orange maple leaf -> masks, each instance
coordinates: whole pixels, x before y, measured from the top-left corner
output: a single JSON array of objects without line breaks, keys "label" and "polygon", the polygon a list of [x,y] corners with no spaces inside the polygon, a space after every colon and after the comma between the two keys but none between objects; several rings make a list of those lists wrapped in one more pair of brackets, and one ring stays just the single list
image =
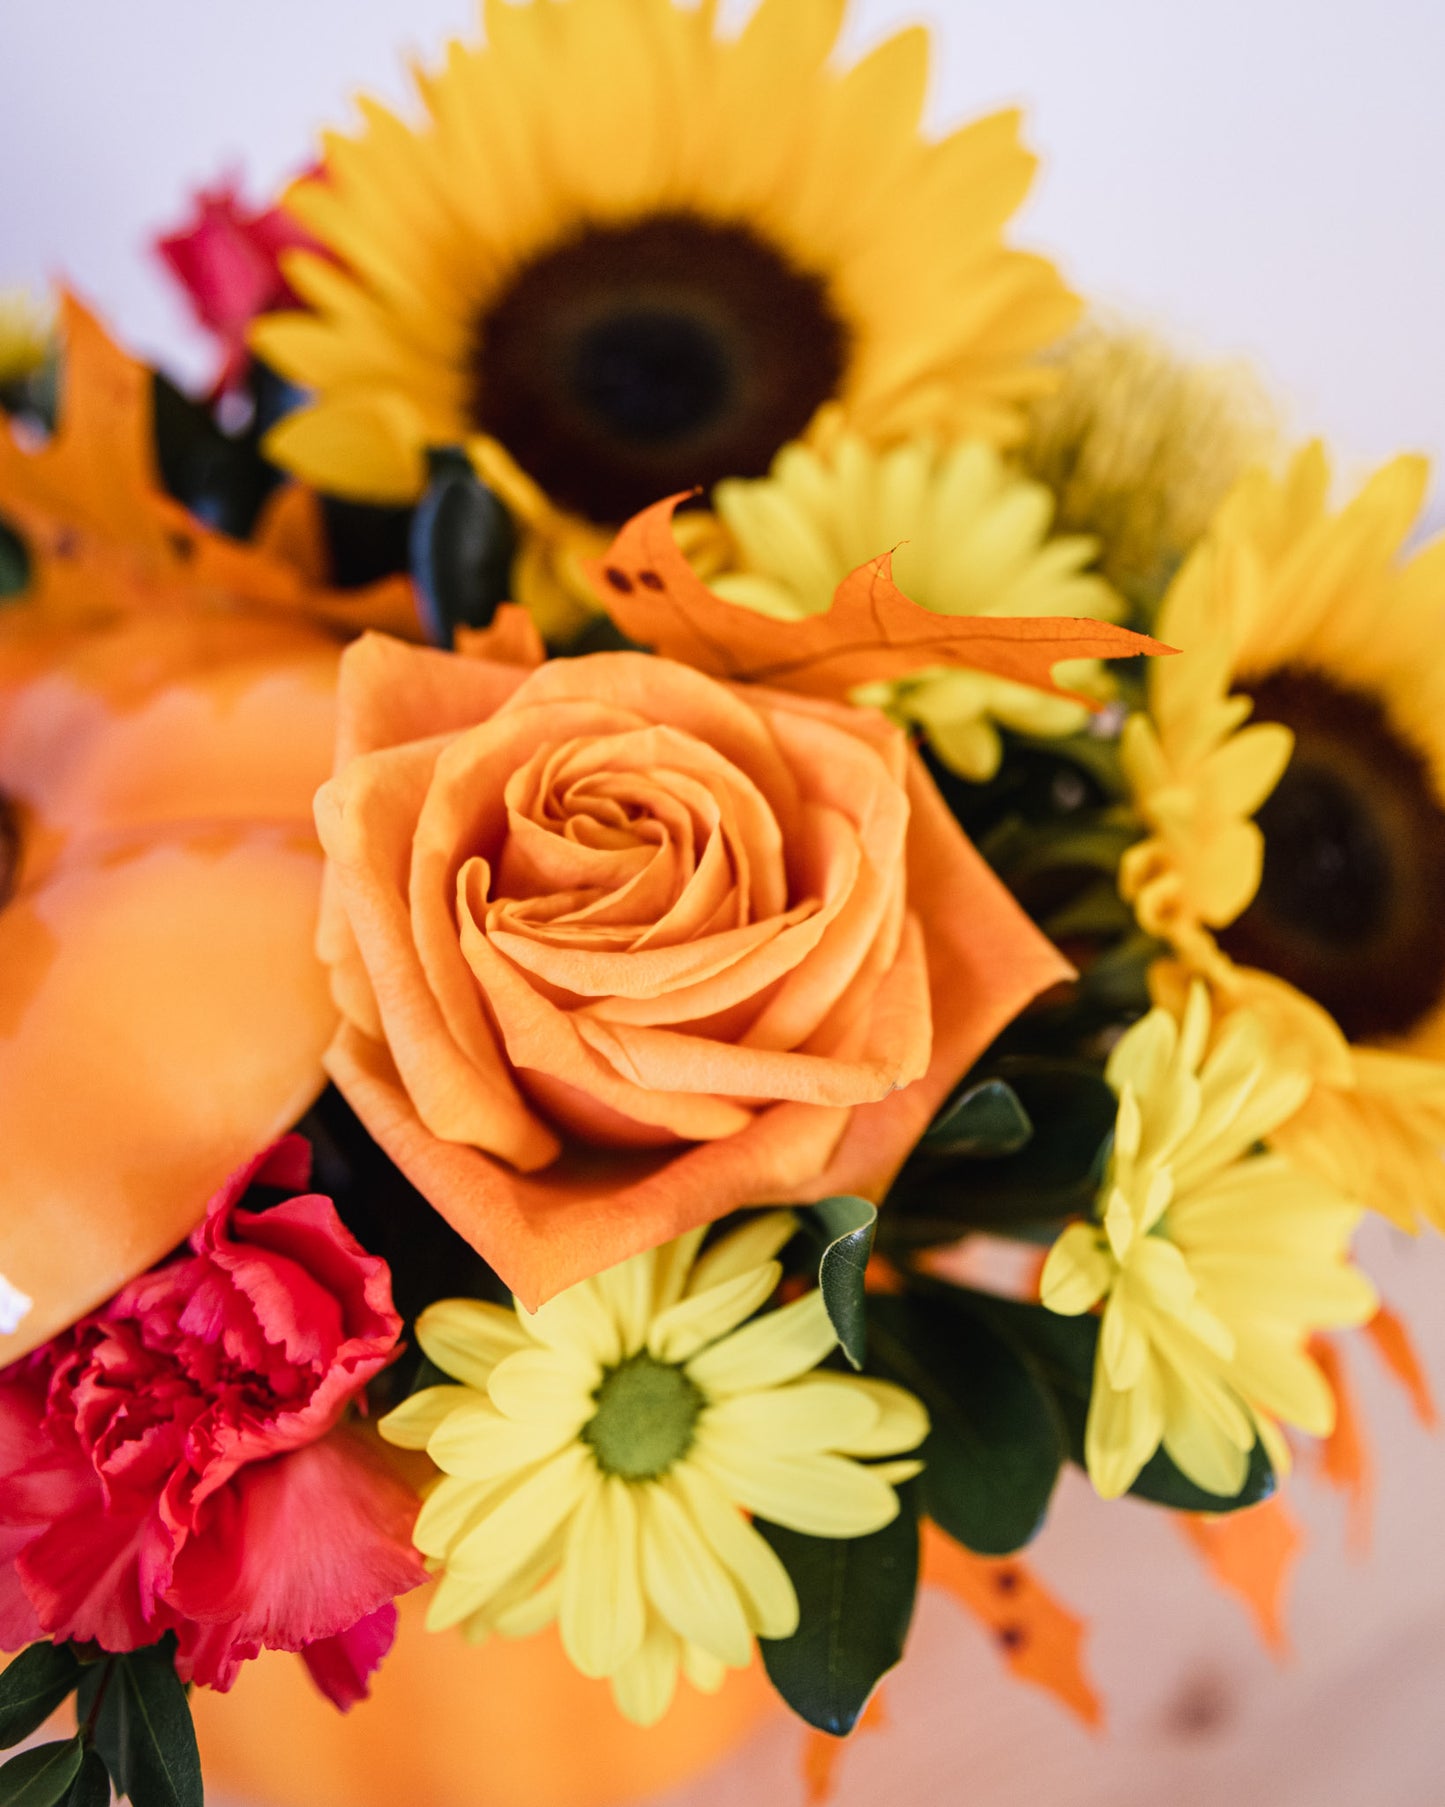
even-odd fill
[{"label": "orange maple leaf", "polygon": [[419,630],[410,580],[397,576],[354,592],[331,589],[318,579],[313,557],[298,556],[303,520],[316,509],[315,499],[285,492],[285,505],[272,512],[280,530],[254,543],[241,542],[206,527],[162,488],[155,459],[151,371],[121,351],[77,298],[62,297],[63,382],[56,430],[40,447],[28,449],[0,417],[0,515],[23,539],[31,566],[25,601],[48,627],[88,624],[136,613],[255,613],[305,616],[354,633],[370,626],[415,637]]},{"label": "orange maple leaf", "polygon": [[[583,566],[616,625],[633,641],[716,677],[764,684],[835,699],[864,683],[898,679],[939,664],[974,669],[1063,696],[1076,696],[1053,682],[1052,667],[1061,660],[1171,653],[1173,649],[1143,635],[1098,620],[941,615],[912,602],[892,581],[890,551],[853,571],[838,587],[828,611],[791,621],[766,616],[715,595],[694,573],[672,534],[671,516],[686,496],[679,494],[648,507],[622,527],[606,557]],[[1077,696],[1093,709],[1098,702]]]},{"label": "orange maple leaf", "polygon": [[924,1523],[923,1581],[947,1590],[990,1631],[1013,1672],[1050,1692],[1089,1726],[1098,1727],[1104,1718],[1101,1703],[1085,1672],[1082,1658],[1085,1624],[1053,1598],[1025,1565],[1015,1558],[985,1558],[969,1552],[931,1523]]},{"label": "orange maple leaf", "polygon": [[1263,1641],[1276,1656],[1284,1657],[1290,1649],[1285,1616],[1285,1599],[1293,1569],[1304,1545],[1304,1534],[1282,1495],[1276,1495],[1248,1509],[1223,1516],[1180,1514],[1177,1522],[1188,1540],[1200,1554],[1218,1586],[1237,1595],[1250,1610]]}]

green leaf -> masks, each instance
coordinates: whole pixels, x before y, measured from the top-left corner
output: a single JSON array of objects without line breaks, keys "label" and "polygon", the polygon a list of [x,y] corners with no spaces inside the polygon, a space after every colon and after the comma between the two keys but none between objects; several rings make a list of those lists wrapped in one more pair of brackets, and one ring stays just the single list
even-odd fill
[{"label": "green leaf", "polygon": [[1066,1431],[1050,1392],[1019,1352],[960,1296],[957,1300],[911,1294],[903,1298],[877,1297],[872,1302],[870,1323],[875,1362],[884,1374],[918,1395],[930,1413],[931,1431],[918,1453],[926,1466],[918,1482],[923,1511],[959,1542],[980,1555],[1006,1556],[1029,1542],[1041,1527],[1068,1447]]},{"label": "green leaf", "polygon": [[856,1369],[861,1369],[866,1356],[867,1336],[867,1311],[864,1289],[866,1269],[872,1250],[878,1215],[875,1205],[860,1197],[841,1195],[825,1199],[810,1207],[809,1226],[824,1243],[818,1266],[819,1283],[826,1309],[847,1360]]},{"label": "green leaf", "polygon": [[84,1753],[83,1741],[78,1734],[71,1739],[44,1744],[20,1753],[0,1768],[0,1807],[52,1807],[61,1802],[80,1771]]},{"label": "green leaf", "polygon": [[783,1700],[811,1726],[836,1736],[845,1736],[856,1722],[876,1684],[901,1659],[916,1596],[919,1561],[917,1510],[912,1487],[899,1488],[900,1512],[885,1528],[864,1537],[837,1540],[811,1537],[757,1519],[754,1523],[786,1567],[800,1602],[798,1632],[786,1640],[758,1640],[768,1676]]},{"label": "green leaf", "polygon": [[105,1764],[98,1752],[93,1749],[86,1752],[81,1768],[65,1799],[65,1807],[110,1807],[112,1795],[110,1778]]},{"label": "green leaf", "polygon": [[932,1154],[966,1158],[1001,1158],[1019,1152],[1033,1136],[1033,1126],[1015,1091],[1002,1079],[995,1078],[969,1085],[944,1107],[926,1131],[920,1147]]},{"label": "green leaf", "polygon": [[1097,1067],[1086,1062],[1015,1054],[992,1061],[993,1075],[1011,1089],[1034,1132],[1016,1152],[996,1158],[939,1157],[924,1143],[894,1185],[884,1223],[888,1241],[895,1246],[922,1246],[956,1239],[969,1230],[987,1228],[1011,1235],[1039,1223],[1056,1223],[1091,1210],[1111,1149],[1118,1101]]},{"label": "green leaf", "polygon": [[[1089,1315],[1066,1317],[1043,1307],[968,1293],[974,1307],[1012,1341],[1051,1390],[1068,1437],[1070,1458],[1083,1467],[1085,1436],[1099,1332],[1099,1318]],[[1203,1490],[1183,1474],[1161,1446],[1144,1467],[1129,1490],[1133,1496],[1170,1509],[1224,1515],[1259,1503],[1274,1493],[1277,1479],[1262,1444],[1255,1442],[1243,1486],[1235,1496],[1221,1496]]]},{"label": "green leaf", "polygon": [[410,563],[428,633],[437,644],[450,647],[457,626],[482,627],[490,622],[498,606],[510,594],[510,573],[516,538],[510,515],[497,495],[477,476],[464,452],[449,448],[431,454],[432,479],[412,518],[410,533]]},{"label": "green leaf", "polygon": [[8,1748],[31,1736],[76,1687],[83,1668],[69,1646],[42,1642],[27,1647],[0,1675],[0,1748]]},{"label": "green leaf", "polygon": [[77,1700],[83,1719],[95,1711],[94,1742],[104,1759],[118,1791],[127,1795],[136,1807],[202,1807],[203,1795],[199,1756],[186,1692],[174,1672],[172,1646],[167,1643],[115,1658],[98,1668],[94,1681],[87,1673]]}]

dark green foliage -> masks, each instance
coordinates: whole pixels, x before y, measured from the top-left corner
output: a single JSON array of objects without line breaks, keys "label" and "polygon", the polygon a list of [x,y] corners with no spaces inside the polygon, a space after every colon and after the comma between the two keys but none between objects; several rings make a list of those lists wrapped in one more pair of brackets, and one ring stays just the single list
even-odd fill
[{"label": "dark green foliage", "polygon": [[53,1807],[64,1800],[81,1769],[84,1756],[83,1741],[77,1736],[67,1740],[44,1744],[20,1753],[0,1768],[0,1807]]},{"label": "dark green foliage", "polygon": [[867,1308],[864,1293],[865,1274],[872,1250],[878,1214],[875,1205],[859,1197],[840,1195],[824,1199],[810,1208],[806,1223],[823,1246],[818,1266],[818,1280],[828,1314],[848,1362],[857,1370],[863,1366],[867,1348]]},{"label": "dark green foliage", "polygon": [[456,627],[483,627],[490,622],[499,604],[510,596],[512,560],[517,539],[510,515],[498,496],[477,476],[465,454],[458,449],[444,449],[431,453],[431,480],[411,519],[409,535],[409,559],[427,631],[437,645],[451,646]]},{"label": "dark green foliage", "polygon": [[1049,1388],[1009,1341],[970,1305],[968,1294],[940,1292],[876,1298],[871,1301],[870,1330],[876,1370],[916,1394],[930,1413],[931,1430],[919,1453],[926,1467],[918,1482],[922,1511],[967,1548],[989,1557],[1009,1554],[1026,1544],[1040,1528],[1068,1447],[1063,1423]]},{"label": "dark green foliage", "polygon": [[844,1737],[856,1722],[876,1684],[901,1658],[915,1602],[919,1562],[917,1507],[911,1486],[899,1489],[899,1516],[877,1533],[847,1540],[811,1537],[759,1520],[756,1525],[786,1567],[798,1596],[801,1617],[797,1633],[785,1640],[758,1640],[768,1676],[784,1701],[812,1727]]},{"label": "dark green foliage", "polygon": [[11,1747],[28,1737],[74,1692],[82,1673],[81,1664],[69,1646],[37,1642],[18,1655],[0,1675],[0,1749]]}]

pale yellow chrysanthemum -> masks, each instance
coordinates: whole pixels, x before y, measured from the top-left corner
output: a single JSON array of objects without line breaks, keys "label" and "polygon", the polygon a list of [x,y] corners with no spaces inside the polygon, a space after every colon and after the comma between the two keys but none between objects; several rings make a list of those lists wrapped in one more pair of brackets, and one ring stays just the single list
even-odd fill
[{"label": "pale yellow chrysanthemum", "polygon": [[762,0],[738,34],[720,34],[714,5],[661,0],[484,0],[485,47],[449,46],[443,70],[418,75],[424,114],[416,126],[367,101],[359,133],[324,138],[323,175],[292,190],[286,205],[330,254],[288,253],[285,273],[309,310],[271,316],[255,328],[256,351],[315,397],[269,436],[274,457],[319,487],[374,501],[406,502],[423,484],[427,445],[465,443],[524,527],[517,598],[554,615],[569,594],[588,596],[578,559],[603,551],[614,525],[660,497],[734,475],[760,476],[779,446],[804,434],[824,404],[838,403],[852,428],[882,442],[923,430],[1017,440],[1024,404],[1053,381],[1035,355],[1074,323],[1078,306],[1049,262],[1005,248],[1003,234],[1033,175],[1014,112],[998,114],[934,142],[921,134],[929,40],[917,27],[894,36],[847,69],[830,62],[846,0]]},{"label": "pale yellow chrysanthemum", "polygon": [[1033,405],[1021,457],[1024,468],[1051,488],[1057,498],[1060,530],[1094,535],[1099,543],[1099,570],[1132,602],[1147,613],[1243,471],[1271,455],[1276,433],[1269,406],[1246,366],[1186,361],[1145,331],[1094,321],[1069,339],[1052,362],[1062,381]]},{"label": "pale yellow chrysanthemum", "polygon": [[1289,1459],[1276,1419],[1322,1437],[1334,1426],[1334,1395],[1306,1345],[1315,1331],[1367,1322],[1378,1304],[1369,1282],[1349,1264],[1348,1245],[1361,1213],[1357,1204],[1258,1144],[1297,1110],[1310,1082],[1306,1075],[1284,1072],[1270,1058],[1258,1025],[1248,1013],[1233,1014],[1213,1036],[1207,990],[1195,984],[1181,1017],[1157,1007],[1125,1034],[1111,1056],[1106,1077],[1120,1098],[1113,1154],[1099,1197],[1099,1222],[1071,1225],[1051,1250],[1042,1275],[1042,1302],[1053,1311],[1075,1316],[1105,1301],[1085,1440],[1088,1471],[1100,1495],[1125,1493],[1160,1444],[1185,1475],[1212,1494],[1238,1494],[1257,1438],[1279,1470]]},{"label": "pale yellow chrysanthemum", "polygon": [[8,385],[21,381],[41,368],[50,352],[54,324],[50,312],[25,289],[0,290],[0,385]]},{"label": "pale yellow chrysanthemum", "polygon": [[1209,978],[1218,1010],[1264,1007],[1276,1043],[1311,1048],[1315,1086],[1303,1111],[1275,1140],[1403,1225],[1422,1216],[1445,1228],[1445,794],[1445,539],[1405,556],[1429,475],[1423,459],[1403,457],[1382,468],[1343,509],[1329,507],[1330,468],[1322,447],[1300,451],[1282,479],[1257,471],[1241,482],[1168,593],[1156,631],[1181,654],[1150,667],[1147,711],[1126,723],[1122,751],[1136,806],[1150,832],[1122,861],[1121,887],[1145,929],[1170,943],[1187,970]]},{"label": "pale yellow chrysanthemum", "polygon": [[418,1319],[417,1337],[429,1359],[460,1383],[423,1389],[381,1422],[382,1436],[403,1447],[425,1449],[443,1473],[419,1514],[414,1539],[439,1577],[427,1619],[433,1630],[460,1624],[470,1638],[529,1636],[556,1620],[567,1655],[586,1676],[609,1678],[619,1709],[638,1724],[656,1721],[672,1699],[679,1670],[705,1691],[751,1660],[754,1637],[786,1638],[798,1627],[798,1604],[789,1576],[747,1513],[822,1538],[849,1538],[878,1530],[898,1514],[895,1485],[919,1471],[918,1461],[861,1462],[914,1449],[928,1432],[927,1414],[911,1395],[887,1383],[813,1369],[837,1344],[818,1291],[756,1317],[782,1277],[776,1254],[797,1227],[790,1213],[757,1215],[699,1256],[701,1229],[570,1288],[533,1314],[463,1299],[434,1304]]},{"label": "pale yellow chrysanthemum", "polygon": [[[733,542],[724,572],[708,579],[719,594],[773,616],[793,619],[827,610],[839,581],[880,552],[894,548],[893,577],[911,599],[942,614],[1117,618],[1122,604],[1105,583],[1089,570],[1095,542],[1081,536],[1049,537],[1054,503],[1045,487],[1016,475],[989,444],[974,440],[945,446],[922,438],[881,453],[853,434],[838,433],[823,451],[795,444],[780,452],[765,480],[727,480],[716,487],[712,501]],[[992,777],[1001,759],[999,724],[1028,735],[1051,737],[1077,732],[1089,717],[1083,704],[987,674],[939,668],[900,683],[868,687],[855,695],[924,730],[941,759],[965,777],[981,781]],[[1098,692],[1104,680],[1096,661],[1074,661],[1059,667],[1060,682]]]}]

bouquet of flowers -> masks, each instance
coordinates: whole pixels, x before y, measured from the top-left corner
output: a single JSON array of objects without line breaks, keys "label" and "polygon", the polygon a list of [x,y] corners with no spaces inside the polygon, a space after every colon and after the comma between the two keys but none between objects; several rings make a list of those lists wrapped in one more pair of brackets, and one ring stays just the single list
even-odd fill
[{"label": "bouquet of flowers", "polygon": [[[766,0],[729,36],[706,0],[485,0],[485,37],[419,74],[415,118],[372,105],[264,212],[223,184],[159,247],[219,345],[214,389],[196,398],[127,355],[77,296],[0,317],[0,827],[0,1648],[22,1651],[0,1678],[1,1802],[192,1807],[202,1795],[189,1685],[224,1691],[261,1651],[291,1652],[343,1712],[401,1642],[550,1639],[639,1726],[752,1664],[812,1729],[815,1780],[903,1652],[921,1572],[986,1620],[1012,1667],[1093,1714],[1077,1623],[1016,1560],[1045,1519],[1062,1466],[1180,1516],[1225,1579],[1264,1600],[1289,1546],[1284,1486],[1299,1439],[1357,1439],[1335,1333],[1364,1326],[1423,1400],[1407,1339],[1351,1256],[1364,1213],[1445,1228],[1445,544],[1406,551],[1427,473],[1403,457],[1339,502],[1323,448],[1286,449],[1247,378],[1183,364],[1138,332],[1089,320],[1050,262],[1004,243],[1033,166],[1011,113],[932,139],[919,128],[928,45],[908,30],[846,69],[830,61],[843,0]],[[73,1694],[75,1733],[25,1743]]]}]

